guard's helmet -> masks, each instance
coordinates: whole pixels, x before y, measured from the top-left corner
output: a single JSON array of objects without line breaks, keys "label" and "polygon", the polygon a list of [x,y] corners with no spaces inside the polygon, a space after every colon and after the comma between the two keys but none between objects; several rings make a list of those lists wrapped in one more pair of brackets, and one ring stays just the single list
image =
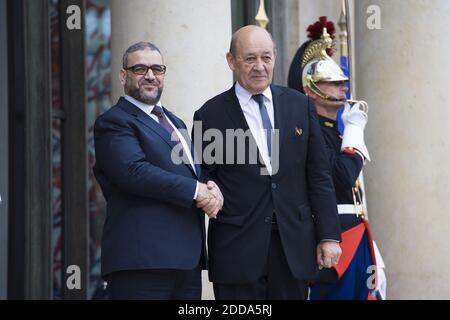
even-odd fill
[{"label": "guard's helmet", "polygon": [[302,77],[303,85],[311,89],[314,93],[327,100],[333,100],[333,98],[321,91],[315,83],[324,82],[347,81],[348,77],[344,74],[342,70],[328,54],[327,55],[326,49],[331,48],[332,44],[332,40],[325,27],[322,36],[317,40],[310,42],[304,52],[302,62]]},{"label": "guard's helmet", "polygon": [[331,57],[333,50],[333,40],[335,29],[334,24],[323,15],[318,21],[308,27],[308,36],[311,40],[304,42],[295,55],[290,68],[288,80],[288,86],[304,93],[303,87],[308,87],[321,98],[332,101],[336,99],[322,92],[316,84],[320,82],[348,81],[348,78]]}]

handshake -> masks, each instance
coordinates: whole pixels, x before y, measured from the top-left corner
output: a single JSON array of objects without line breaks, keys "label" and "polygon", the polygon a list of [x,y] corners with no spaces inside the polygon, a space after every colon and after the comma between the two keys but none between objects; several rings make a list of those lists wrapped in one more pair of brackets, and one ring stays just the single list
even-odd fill
[{"label": "handshake", "polygon": [[223,196],[217,184],[212,181],[208,181],[207,184],[199,183],[199,187],[197,196],[196,201],[197,202],[196,206],[201,209],[207,214],[209,218],[216,218],[217,214],[222,208],[224,201]]}]

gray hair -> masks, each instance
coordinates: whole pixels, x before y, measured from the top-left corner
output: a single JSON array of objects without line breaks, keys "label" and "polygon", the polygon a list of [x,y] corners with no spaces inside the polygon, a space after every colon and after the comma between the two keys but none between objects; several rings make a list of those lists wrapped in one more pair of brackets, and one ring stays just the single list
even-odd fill
[{"label": "gray hair", "polygon": [[237,36],[237,32],[236,32],[234,33],[233,33],[230,44],[229,52],[234,56],[236,55],[236,48]]},{"label": "gray hair", "polygon": [[161,55],[161,52],[157,46],[152,43],[148,42],[139,42],[132,45],[127,49],[123,55],[122,62],[123,69],[128,67],[128,55],[131,53],[138,51],[144,50],[148,48],[152,51],[156,51],[160,53]]}]

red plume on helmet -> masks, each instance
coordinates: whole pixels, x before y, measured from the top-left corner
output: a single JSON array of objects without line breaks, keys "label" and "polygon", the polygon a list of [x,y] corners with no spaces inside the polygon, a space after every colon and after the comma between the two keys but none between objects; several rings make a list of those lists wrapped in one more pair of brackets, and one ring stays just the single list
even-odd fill
[{"label": "red plume on helmet", "polygon": [[327,54],[331,57],[335,51],[334,46],[334,41],[336,30],[333,22],[327,20],[327,16],[321,16],[318,21],[310,25],[307,29],[308,36],[309,40],[303,43],[296,52],[291,64],[289,71],[288,78],[288,86],[297,90],[303,93],[305,93],[303,89],[302,69],[301,65],[304,53],[309,44],[313,41],[320,39],[323,33],[323,28],[326,27],[327,28],[327,32],[333,40],[333,44],[332,48],[326,49]]},{"label": "red plume on helmet", "polygon": [[326,28],[328,33],[333,40],[333,47],[326,50],[327,54],[331,57],[334,54],[335,50],[334,46],[335,32],[336,32],[335,27],[333,22],[329,21],[328,21],[326,16],[321,16],[318,21],[308,26],[307,30],[308,34],[308,38],[309,38],[313,41],[319,39],[323,33],[323,28]]}]

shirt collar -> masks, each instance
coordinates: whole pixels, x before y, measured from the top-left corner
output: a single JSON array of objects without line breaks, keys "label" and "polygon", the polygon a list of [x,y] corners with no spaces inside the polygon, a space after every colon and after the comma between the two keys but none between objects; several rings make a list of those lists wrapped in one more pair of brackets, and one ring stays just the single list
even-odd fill
[{"label": "shirt collar", "polygon": [[[235,87],[235,92],[238,99],[241,105],[247,105],[252,98],[252,94],[240,85],[237,81]],[[263,96],[270,101],[272,101],[272,93],[269,85],[262,93]]]},{"label": "shirt collar", "polygon": [[[149,105],[142,102],[128,95],[125,95],[124,98],[136,106],[149,115],[150,115],[154,107],[154,105]],[[158,101],[156,105],[162,107],[160,101]]]}]

